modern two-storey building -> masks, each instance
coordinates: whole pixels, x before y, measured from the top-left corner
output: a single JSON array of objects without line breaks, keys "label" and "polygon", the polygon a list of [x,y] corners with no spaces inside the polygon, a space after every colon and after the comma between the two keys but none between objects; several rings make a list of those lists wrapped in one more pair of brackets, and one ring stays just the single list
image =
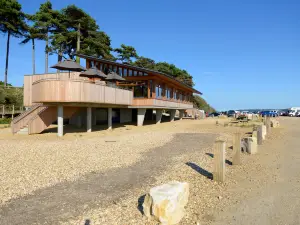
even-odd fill
[{"label": "modern two-storey building", "polygon": [[58,123],[58,136],[63,136],[63,119],[69,119],[69,123],[80,127],[85,126],[88,132],[91,132],[93,125],[107,123],[108,129],[112,129],[112,123],[124,123],[136,121],[138,126],[142,126],[146,117],[151,119],[155,115],[156,123],[160,123],[163,110],[169,111],[170,115],[170,121],[174,120],[176,110],[179,110],[181,119],[185,110],[193,108],[192,97],[193,93],[202,94],[188,85],[166,74],[144,68],[136,67],[131,65],[83,55],[78,56],[86,60],[86,69],[94,67],[106,74],[113,71],[124,79],[124,81],[99,81],[80,76],[80,72],[59,72],[50,74],[24,75],[24,105],[30,109],[13,120],[12,125],[12,132],[16,133],[23,129],[28,130],[28,134],[40,133],[55,121]]}]

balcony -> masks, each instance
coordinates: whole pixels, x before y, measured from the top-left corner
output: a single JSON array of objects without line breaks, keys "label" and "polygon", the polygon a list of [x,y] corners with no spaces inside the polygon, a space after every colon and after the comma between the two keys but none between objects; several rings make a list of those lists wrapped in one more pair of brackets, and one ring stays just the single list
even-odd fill
[{"label": "balcony", "polygon": [[132,91],[125,90],[113,87],[110,87],[88,81],[82,80],[72,80],[50,79],[42,79],[37,81],[32,84],[32,102],[37,103],[83,103],[106,104],[111,104],[129,106],[127,105],[132,105],[133,97]]},{"label": "balcony", "polygon": [[172,109],[170,108],[177,109],[188,109],[193,108],[193,103],[189,102],[187,102],[171,99],[173,100],[161,99],[142,98],[134,98],[132,104],[134,109],[136,107],[145,108],[149,107],[150,108],[165,108]]}]

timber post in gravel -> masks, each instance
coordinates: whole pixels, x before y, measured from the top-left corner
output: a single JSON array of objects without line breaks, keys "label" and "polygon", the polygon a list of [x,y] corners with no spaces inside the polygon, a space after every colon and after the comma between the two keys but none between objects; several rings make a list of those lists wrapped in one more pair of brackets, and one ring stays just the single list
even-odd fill
[{"label": "timber post in gravel", "polygon": [[214,165],[213,180],[214,180],[218,182],[224,182],[225,180],[225,149],[226,145],[225,141],[218,140],[220,141],[216,141],[214,147]]},{"label": "timber post in gravel", "polygon": [[259,125],[257,128],[257,143],[258,145],[262,145],[263,141],[263,125]]},{"label": "timber post in gravel", "polygon": [[58,127],[58,131],[57,135],[60,137],[64,136],[63,135],[63,106],[61,105],[60,104],[57,108],[57,115],[58,117],[57,121]]},{"label": "timber post in gravel", "polygon": [[108,130],[112,130],[112,108],[108,108]]},{"label": "timber post in gravel", "polygon": [[272,118],[268,117],[267,116],[266,123],[266,130],[268,135],[271,129],[271,120],[270,119]]},{"label": "timber post in gravel", "polygon": [[87,132],[91,132],[92,130],[92,108],[91,107],[87,107]]},{"label": "timber post in gravel", "polygon": [[240,165],[241,163],[241,134],[242,133],[238,132],[234,134],[234,139],[233,148],[234,154],[232,164],[235,165]]}]

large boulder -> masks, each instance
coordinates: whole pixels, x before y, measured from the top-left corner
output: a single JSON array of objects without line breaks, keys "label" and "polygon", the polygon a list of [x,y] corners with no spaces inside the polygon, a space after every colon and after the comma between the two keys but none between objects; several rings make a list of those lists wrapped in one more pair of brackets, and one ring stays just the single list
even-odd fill
[{"label": "large boulder", "polygon": [[143,209],[144,213],[148,218],[152,217],[159,222],[164,225],[171,225],[179,223],[183,217],[185,212],[184,206],[185,207],[188,201],[189,191],[189,183],[183,183],[175,181],[169,183],[158,186],[151,189],[149,194],[146,195],[143,205]]}]

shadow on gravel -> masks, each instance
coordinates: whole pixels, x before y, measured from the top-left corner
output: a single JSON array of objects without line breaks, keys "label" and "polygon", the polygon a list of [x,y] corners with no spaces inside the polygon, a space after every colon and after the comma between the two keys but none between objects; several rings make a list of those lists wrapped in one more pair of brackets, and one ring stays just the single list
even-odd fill
[{"label": "shadow on gravel", "polygon": [[194,163],[190,162],[187,162],[186,165],[190,167],[202,175],[212,180],[213,178],[213,174],[202,168]]},{"label": "shadow on gravel", "polygon": [[137,209],[142,213],[140,214],[144,215],[143,206],[143,205],[145,198],[146,195],[141,195],[143,196],[140,196],[138,200],[138,204]]},{"label": "shadow on gravel", "polygon": [[[128,167],[116,168],[109,169],[103,172],[94,171],[83,176],[79,179],[75,181],[67,181],[59,183],[53,186],[42,188],[35,191],[30,195],[23,196],[12,200],[0,208],[0,224],[20,225],[47,224],[59,224],[59,222],[66,222],[71,218],[76,218],[81,215],[87,210],[96,208],[105,207],[113,204],[123,197],[130,196],[133,189],[140,189],[143,187],[150,186],[156,181],[156,177],[165,171],[165,167],[173,163],[173,158],[182,154],[188,154],[194,152],[206,154],[200,150],[212,146],[217,136],[216,134],[196,133],[180,133],[175,135],[171,141],[160,147],[153,148],[147,152],[142,154],[141,160]],[[190,162],[188,165],[209,177],[211,177],[210,173]],[[141,207],[143,198],[139,198],[139,202]],[[90,224],[89,219],[85,224]]]},{"label": "shadow on gravel", "polygon": [[[232,165],[232,162],[229,160],[225,159],[225,163],[229,165]],[[212,158],[214,158],[214,154],[210,153],[204,153],[207,155],[211,157]]]}]

